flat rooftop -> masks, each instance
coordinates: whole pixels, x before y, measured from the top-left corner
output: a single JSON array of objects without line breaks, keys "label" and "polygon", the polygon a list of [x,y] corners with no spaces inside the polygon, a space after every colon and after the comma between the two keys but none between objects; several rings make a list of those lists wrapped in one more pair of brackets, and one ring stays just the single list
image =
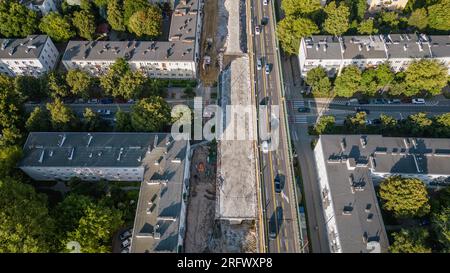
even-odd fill
[{"label": "flat rooftop", "polygon": [[48,37],[47,35],[30,35],[25,38],[15,39],[8,39],[6,38],[0,39],[0,59],[35,59],[39,57],[44,46],[47,41]]},{"label": "flat rooftop", "polygon": [[[158,152],[153,152],[145,161],[146,170],[144,174],[144,180],[141,184],[133,231],[131,248],[131,252],[136,253],[171,252],[177,252],[180,241],[180,224],[184,225],[184,216],[181,217],[183,202],[183,188],[187,161],[186,160],[186,155],[188,147],[186,141],[173,141],[166,154],[163,149]],[[159,164],[155,165],[156,160]]]},{"label": "flat rooftop", "polygon": [[[225,121],[224,130],[226,134],[233,134],[232,131],[236,134],[235,138],[229,139],[229,138],[218,141],[218,161],[216,217],[220,219],[238,220],[253,219],[256,217],[256,185],[254,141],[248,136],[242,140],[238,140],[243,135],[237,135],[232,126]],[[250,89],[249,64],[248,57],[240,57],[233,60],[228,68],[222,72],[219,85],[220,85],[222,97],[222,107],[229,105],[238,105],[243,106],[252,105]],[[245,128],[245,132],[252,132],[256,124],[251,113],[247,119],[243,116],[235,118],[237,127],[242,126]]]},{"label": "flat rooftop", "polygon": [[54,167],[135,167],[142,166],[149,151],[161,148],[166,148],[166,143],[164,140],[168,134],[144,133],[98,133],[76,132],[32,132],[29,135],[23,149],[23,158],[18,165],[24,167],[31,166]]}]

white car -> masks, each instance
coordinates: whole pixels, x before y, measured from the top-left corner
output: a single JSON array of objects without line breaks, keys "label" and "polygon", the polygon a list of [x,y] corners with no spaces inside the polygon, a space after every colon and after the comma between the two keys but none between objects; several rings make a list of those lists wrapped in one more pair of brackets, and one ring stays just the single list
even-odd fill
[{"label": "white car", "polygon": [[128,247],[128,245],[129,247],[131,242],[130,239],[127,239],[121,243],[121,247],[124,248]]},{"label": "white car", "polygon": [[261,148],[262,152],[266,154],[267,152],[268,154],[269,148],[269,142],[266,140],[267,141],[263,141],[261,145]]},{"label": "white car", "polygon": [[255,34],[258,35],[260,34],[260,29],[259,25],[256,25],[255,28]]},{"label": "white car", "polygon": [[257,70],[261,70],[262,68],[262,63],[261,58],[258,58],[257,61]]},{"label": "white car", "polygon": [[263,0],[263,4],[264,6],[268,5],[268,0]]},{"label": "white car", "polygon": [[109,110],[104,109],[100,109],[96,111],[98,112],[97,113],[101,115],[110,115],[111,113],[111,111]]},{"label": "white car", "polygon": [[425,99],[421,98],[415,98],[417,99],[412,99],[412,103],[415,104],[425,104]]}]

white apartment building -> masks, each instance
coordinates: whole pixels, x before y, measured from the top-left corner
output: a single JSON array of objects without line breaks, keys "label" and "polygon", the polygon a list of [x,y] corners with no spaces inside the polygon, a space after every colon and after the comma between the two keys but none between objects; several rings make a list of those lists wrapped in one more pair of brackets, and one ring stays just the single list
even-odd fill
[{"label": "white apartment building", "polygon": [[373,13],[378,12],[384,9],[385,10],[397,11],[402,10],[407,6],[408,0],[367,0],[368,8],[368,12]]},{"label": "white apartment building", "polygon": [[190,79],[197,77],[197,66],[199,59],[199,42],[202,23],[201,24],[203,3],[198,0],[181,0],[177,4],[173,12],[169,34],[169,41],[70,41],[65,51],[62,61],[66,69],[81,69],[88,72],[92,75],[97,76],[106,73],[110,65],[114,63],[117,58],[124,58],[129,64],[132,69],[141,71],[149,77],[158,78],[167,78]]},{"label": "white apartment building", "polygon": [[21,0],[21,3],[30,9],[37,11],[42,13],[43,16],[47,15],[49,12],[53,11],[57,11],[57,6],[58,0]]},{"label": "white apartment building", "polygon": [[54,69],[58,61],[59,53],[52,41],[47,35],[31,35],[27,37],[19,39],[0,39],[0,73],[12,76],[25,75],[38,77],[39,76]]},{"label": "white apartment building", "polygon": [[338,37],[318,35],[301,39],[298,58],[301,74],[304,77],[310,69],[320,66],[324,67],[330,77],[340,73],[345,66],[350,65],[356,65],[361,69],[373,67],[388,61],[395,72],[405,70],[412,61],[425,58],[431,58],[440,61],[448,67],[450,72],[450,36],[446,35],[402,34],[391,34],[387,35],[347,36]]}]

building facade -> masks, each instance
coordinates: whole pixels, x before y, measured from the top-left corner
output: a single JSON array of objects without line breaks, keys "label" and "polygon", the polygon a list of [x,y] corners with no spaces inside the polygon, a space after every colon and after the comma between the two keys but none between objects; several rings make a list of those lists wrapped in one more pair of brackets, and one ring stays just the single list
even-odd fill
[{"label": "building facade", "polygon": [[304,38],[300,41],[299,55],[298,55],[301,74],[304,77],[310,69],[321,66],[326,70],[330,77],[340,73],[345,66],[352,65],[357,65],[360,69],[364,69],[374,67],[382,63],[387,62],[391,65],[392,69],[396,72],[405,70],[412,61],[427,58],[435,59],[441,62],[448,68],[450,73],[450,36],[446,35],[402,34],[390,34],[386,35],[350,36],[335,37],[333,36],[315,36]]},{"label": "building facade", "polygon": [[130,65],[131,69],[143,72],[146,76],[154,78],[165,78],[192,79],[197,77],[197,66],[199,59],[199,42],[201,30],[202,12],[203,3],[198,0],[180,0],[177,4],[172,14],[171,24],[170,28],[168,41],[70,41],[65,51],[62,61],[66,69],[80,69],[88,72],[94,76],[99,76],[107,72],[110,66],[119,58],[124,58]]},{"label": "building facade", "polygon": [[0,73],[12,76],[24,75],[37,77],[54,69],[57,63],[59,57],[59,53],[52,41],[47,35],[32,35],[21,39],[0,39]]}]

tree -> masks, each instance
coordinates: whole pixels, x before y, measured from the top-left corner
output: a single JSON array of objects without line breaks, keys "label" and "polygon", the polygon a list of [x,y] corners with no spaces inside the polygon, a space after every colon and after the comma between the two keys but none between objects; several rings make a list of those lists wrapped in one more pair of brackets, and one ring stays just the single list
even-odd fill
[{"label": "tree", "polygon": [[337,96],[346,97],[348,98],[353,96],[359,89],[360,84],[361,80],[361,72],[357,66],[352,65],[344,68],[340,76],[336,78],[334,90]]},{"label": "tree", "polygon": [[381,114],[380,117],[381,124],[382,128],[382,130],[387,132],[391,132],[397,127],[398,123],[396,119],[391,116],[385,114]]},{"label": "tree", "polygon": [[46,79],[49,92],[50,92],[50,96],[54,98],[63,98],[69,96],[69,89],[62,74],[54,71],[53,71],[48,74],[47,75]]},{"label": "tree", "polygon": [[106,7],[107,5],[110,1],[111,0],[93,0],[93,2],[97,7],[102,8]]},{"label": "tree", "polygon": [[116,112],[115,116],[116,122],[116,126],[115,130],[119,132],[129,132],[133,131],[133,128],[131,124],[131,117],[130,113],[124,112],[124,111],[120,109]]},{"label": "tree", "polygon": [[101,253],[112,252],[111,247],[112,235],[123,225],[122,214],[119,210],[109,208],[94,204],[86,207],[83,211],[83,215],[79,220],[77,228],[73,231],[68,233],[65,242],[75,241],[79,243],[81,247],[80,251],[83,253]]},{"label": "tree", "polygon": [[408,19],[408,25],[416,28],[419,30],[423,30],[427,27],[428,23],[427,10],[424,8],[420,8],[413,11]]},{"label": "tree", "polygon": [[125,31],[125,27],[122,8],[120,4],[119,5],[119,0],[109,0],[107,6],[107,20],[113,30],[120,31]]},{"label": "tree", "polygon": [[281,2],[281,6],[287,16],[294,15],[304,15],[313,13],[318,11],[322,9],[320,2],[320,0],[284,0]]},{"label": "tree", "polygon": [[437,239],[442,246],[444,252],[450,252],[450,207],[444,207],[438,212],[436,212],[432,214],[431,221],[432,228],[435,234]]},{"label": "tree", "polygon": [[123,8],[124,12],[123,14],[124,22],[128,27],[129,20],[134,13],[138,11],[142,11],[149,7],[150,7],[150,5],[147,0],[124,0],[123,3]]},{"label": "tree", "polygon": [[331,83],[326,72],[324,68],[320,66],[319,66],[312,69],[307,72],[306,83],[312,88],[312,92],[316,95],[323,95],[327,96],[330,95],[331,87]]},{"label": "tree", "polygon": [[10,77],[0,74],[0,128],[1,132],[0,145],[5,145],[18,144],[18,142],[22,137],[21,130],[23,127],[23,115],[24,117],[23,105],[24,99],[21,93],[19,93],[17,89],[14,85],[14,79]]},{"label": "tree", "polygon": [[399,20],[398,13],[393,11],[381,11],[379,14],[378,19],[378,23],[384,33],[389,33],[398,29],[398,26],[400,22]]},{"label": "tree", "polygon": [[66,15],[66,17],[61,16],[58,12],[51,12],[45,16],[44,16],[39,24],[39,29],[43,32],[47,34],[53,41],[58,42],[66,42],[71,38],[75,36],[75,32],[73,29],[69,19]]},{"label": "tree", "polygon": [[366,125],[366,120],[367,116],[366,112],[358,112],[352,116],[349,117],[350,124],[354,127],[352,128],[360,129],[364,128]]},{"label": "tree", "polygon": [[421,112],[413,115],[410,115],[406,121],[406,125],[413,135],[416,136],[428,135],[427,132],[431,131],[432,119],[428,118],[426,113]]},{"label": "tree", "polygon": [[314,129],[314,130],[318,135],[323,134],[330,133],[334,127],[335,123],[335,118],[334,116],[324,115],[320,117],[318,122],[315,124]]},{"label": "tree", "polygon": [[77,28],[78,32],[78,35],[84,38],[89,40],[93,40],[96,29],[95,17],[94,16],[90,11],[86,10],[84,10],[80,11],[74,12],[73,17],[73,25]]},{"label": "tree", "polygon": [[362,21],[367,10],[367,1],[365,0],[356,0],[356,17],[358,21]]},{"label": "tree", "polygon": [[305,18],[296,18],[289,16],[287,16],[278,23],[277,29],[277,33],[284,51],[289,54],[298,54],[300,42],[301,38],[313,35],[319,33],[319,30],[317,26],[312,20]]},{"label": "tree", "polygon": [[421,90],[425,90],[433,95],[437,95],[441,93],[442,89],[447,85],[448,77],[448,70],[446,66],[436,60],[428,59],[424,59],[412,62],[408,67],[406,71],[405,81],[409,88]]},{"label": "tree", "polygon": [[67,74],[66,75],[66,81],[68,85],[71,89],[72,94],[83,97],[84,99],[88,99],[90,96],[90,91],[92,87],[93,83],[93,79],[87,72],[79,70],[80,69],[76,69],[74,70],[69,70]]},{"label": "tree", "polygon": [[435,4],[428,7],[428,21],[429,27],[437,30],[441,30],[445,31],[450,30],[450,12],[449,14],[450,6],[450,0],[440,0]]},{"label": "tree", "polygon": [[38,78],[31,76],[16,76],[14,85],[18,93],[19,93],[26,98],[30,100],[36,100],[45,98],[48,96],[47,92],[46,83],[43,79],[42,77]]},{"label": "tree", "polygon": [[420,179],[414,178],[403,178],[400,176],[391,176],[382,181],[380,185],[379,193],[383,203],[383,208],[387,211],[391,212],[394,216],[398,218],[421,217],[429,213],[430,207],[427,190],[425,184]]},{"label": "tree", "polygon": [[2,146],[4,147],[0,147],[0,177],[5,178],[3,177],[11,176],[11,175],[13,171],[16,167],[17,162],[21,159],[22,155],[22,149],[18,146]]},{"label": "tree", "polygon": [[83,120],[84,130],[88,132],[102,131],[101,129],[105,127],[102,118],[90,108],[85,108],[84,112],[83,113]]},{"label": "tree", "polygon": [[158,132],[162,131],[164,127],[168,125],[171,121],[171,114],[170,107],[164,99],[160,97],[152,97],[143,99],[133,106],[131,114],[131,124],[135,131],[142,132]]},{"label": "tree", "polygon": [[326,18],[322,26],[325,32],[338,36],[344,34],[349,28],[349,23],[350,13],[349,9],[346,5],[342,3],[337,7],[335,2],[330,2],[324,9],[326,14]]},{"label": "tree", "polygon": [[100,78],[100,85],[107,94],[114,94],[115,90],[119,84],[121,79],[126,73],[130,71],[130,68],[128,63],[122,58],[118,58],[113,65],[111,65],[107,73]]},{"label": "tree", "polygon": [[62,100],[56,98],[53,103],[47,103],[46,106],[50,114],[50,119],[52,126],[53,130],[58,131],[69,131],[73,128],[76,128],[77,121],[75,115],[71,109],[63,104]]},{"label": "tree", "polygon": [[377,68],[373,69],[367,69],[362,73],[361,82],[361,90],[367,95],[371,96],[375,95],[377,91],[382,90],[388,86],[394,79],[394,74],[391,70],[388,64],[380,64]]},{"label": "tree", "polygon": [[146,79],[142,72],[138,71],[135,72],[131,71],[127,71],[123,77],[119,80],[119,85],[113,92],[113,96],[118,97],[122,97],[127,100],[133,98],[135,99],[139,97],[143,94],[144,86],[146,82]]},{"label": "tree", "polygon": [[437,126],[435,129],[436,133],[435,135],[440,136],[450,137],[450,113],[445,113],[435,117],[435,122]]},{"label": "tree", "polygon": [[27,253],[52,252],[53,246],[54,223],[48,214],[48,210],[46,205],[47,201],[43,194],[38,194],[34,191],[33,187],[8,177],[2,177],[0,180],[0,240],[0,253]]},{"label": "tree", "polygon": [[145,36],[155,37],[161,34],[161,27],[162,17],[161,10],[156,6],[151,6],[143,10],[136,11],[129,19],[128,26],[129,30],[137,35],[138,37]]},{"label": "tree", "polygon": [[26,129],[30,132],[50,131],[51,128],[50,117],[48,110],[44,108],[37,106],[30,115],[25,124]]},{"label": "tree", "polygon": [[377,34],[379,30],[374,27],[374,20],[372,19],[362,20],[361,22],[357,29],[359,34]]},{"label": "tree", "polygon": [[410,230],[401,229],[401,231],[393,234],[394,242],[389,248],[390,253],[431,253],[431,249],[426,246],[426,241],[429,236],[428,231],[424,229],[415,228]]},{"label": "tree", "polygon": [[28,8],[21,4],[15,2],[7,1],[0,1],[0,32],[3,36],[8,37],[24,37],[35,33],[37,28],[38,22],[38,13]]}]

